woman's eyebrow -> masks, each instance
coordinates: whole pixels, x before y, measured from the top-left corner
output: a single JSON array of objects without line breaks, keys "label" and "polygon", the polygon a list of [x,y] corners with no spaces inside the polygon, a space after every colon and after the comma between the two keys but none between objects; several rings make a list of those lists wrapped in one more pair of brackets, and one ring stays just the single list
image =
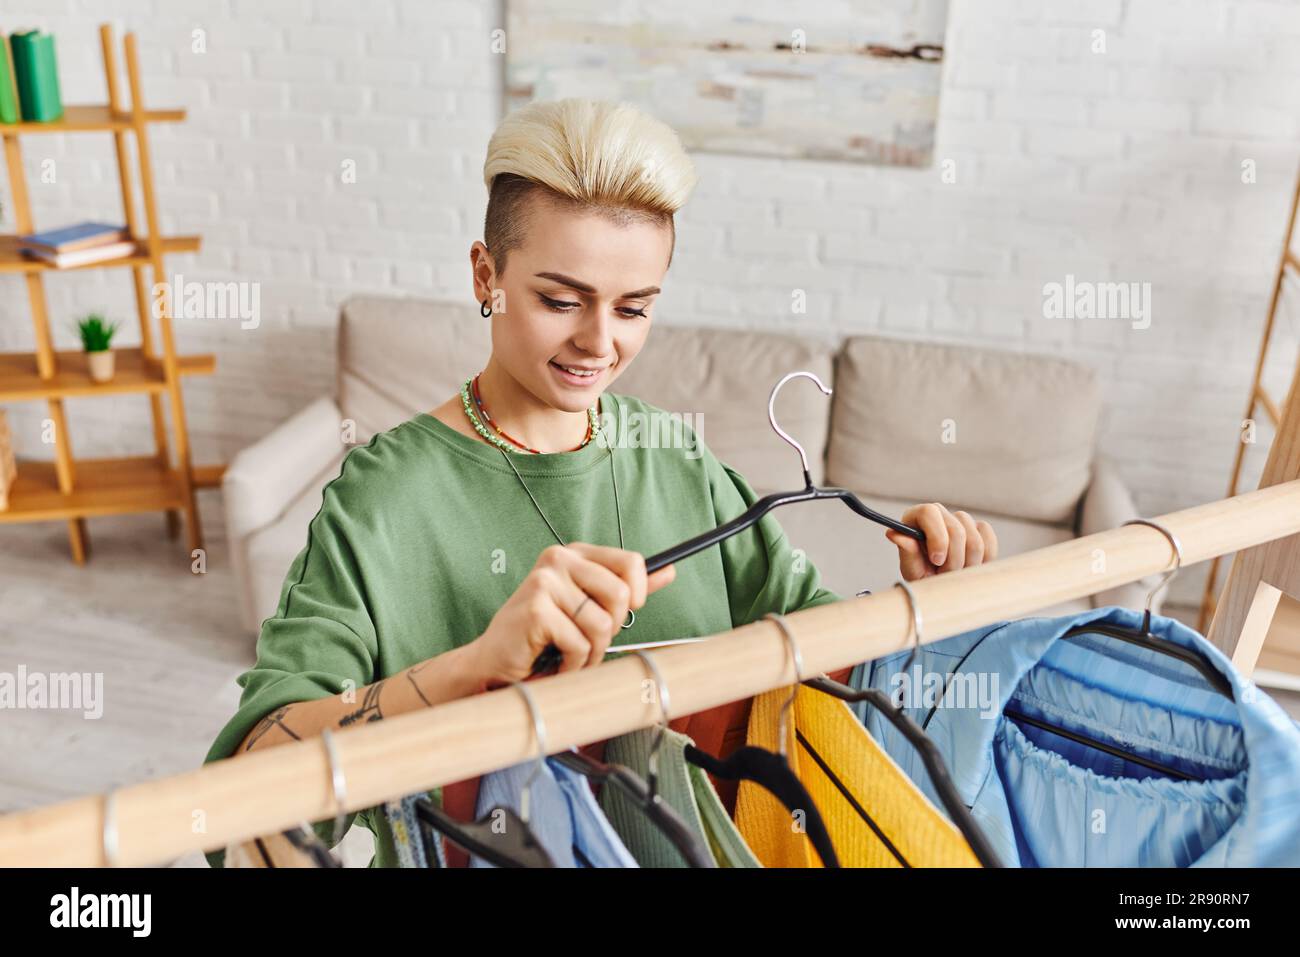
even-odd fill
[{"label": "woman's eyebrow", "polygon": [[[547,272],[534,274],[538,278],[543,278],[552,280],[587,294],[596,294],[597,290],[590,285],[562,274]],[[651,286],[623,294],[620,298],[637,298],[659,293],[661,289],[657,286]]]}]

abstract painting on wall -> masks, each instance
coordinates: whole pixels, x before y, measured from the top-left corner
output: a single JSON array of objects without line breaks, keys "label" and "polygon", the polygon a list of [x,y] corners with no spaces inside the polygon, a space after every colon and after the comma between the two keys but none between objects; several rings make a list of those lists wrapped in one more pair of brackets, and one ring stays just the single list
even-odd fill
[{"label": "abstract painting on wall", "polygon": [[576,96],[631,101],[675,128],[689,150],[918,166],[931,163],[937,116],[948,0],[837,0],[801,5],[759,0],[507,0],[507,110],[531,101]]}]

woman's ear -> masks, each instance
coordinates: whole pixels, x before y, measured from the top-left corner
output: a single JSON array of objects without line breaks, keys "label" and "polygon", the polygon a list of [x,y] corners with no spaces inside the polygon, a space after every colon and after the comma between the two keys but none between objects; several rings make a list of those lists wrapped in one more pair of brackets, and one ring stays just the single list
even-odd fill
[{"label": "woman's ear", "polygon": [[495,264],[491,255],[482,241],[475,241],[471,247],[470,254],[473,290],[475,298],[480,304],[487,300],[489,306],[495,310],[496,305],[493,299],[495,288]]}]

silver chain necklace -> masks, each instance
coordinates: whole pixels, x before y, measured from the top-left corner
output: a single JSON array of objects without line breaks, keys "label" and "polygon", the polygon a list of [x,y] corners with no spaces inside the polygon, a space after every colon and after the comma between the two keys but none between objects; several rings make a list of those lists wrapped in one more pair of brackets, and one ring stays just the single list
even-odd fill
[{"label": "silver chain necklace", "polygon": [[[535,508],[562,547],[568,545],[561,537],[547,517],[511,460],[510,455],[503,449],[499,449],[505,460],[530,498]],[[616,472],[614,465],[614,446],[609,445],[609,457],[614,499],[618,529],[620,550],[624,549],[624,541],[617,485]],[[622,623],[622,629],[629,629],[635,622],[635,611],[629,608],[628,619]]]}]

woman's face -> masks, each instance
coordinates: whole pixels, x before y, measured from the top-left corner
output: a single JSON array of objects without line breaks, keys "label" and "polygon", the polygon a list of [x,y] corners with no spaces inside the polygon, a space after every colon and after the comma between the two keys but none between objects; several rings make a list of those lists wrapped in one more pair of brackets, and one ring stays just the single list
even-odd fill
[{"label": "woman's face", "polygon": [[667,270],[673,237],[668,226],[640,221],[619,224],[602,215],[558,208],[533,194],[532,216],[523,245],[510,251],[504,276],[497,274],[483,243],[475,243],[472,253],[477,299],[491,298],[493,358],[525,389],[548,406],[574,413],[588,409],[640,352],[650,328],[653,306]]}]

